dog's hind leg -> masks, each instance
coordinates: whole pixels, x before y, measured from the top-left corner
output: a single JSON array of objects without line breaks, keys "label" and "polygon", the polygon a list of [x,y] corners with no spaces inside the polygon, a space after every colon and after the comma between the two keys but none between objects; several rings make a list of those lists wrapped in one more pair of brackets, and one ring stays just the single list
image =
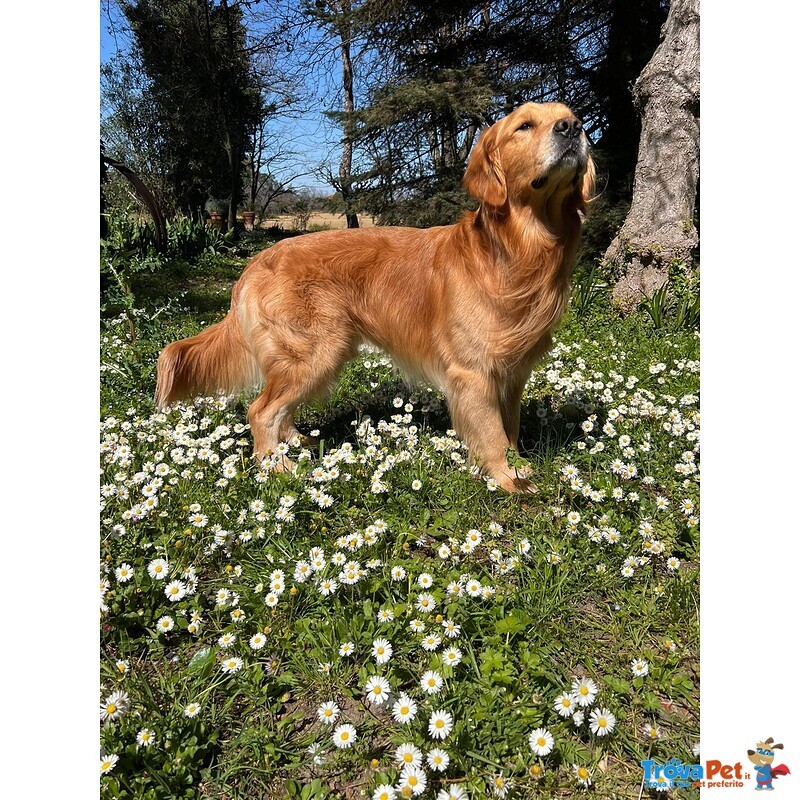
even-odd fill
[{"label": "dog's hind leg", "polygon": [[[291,441],[294,436],[299,435],[294,423],[294,413],[299,405],[322,393],[334,383],[342,366],[355,352],[355,344],[345,339],[314,342],[309,335],[301,344],[295,338],[291,348],[277,346],[272,342],[268,353],[260,353],[259,364],[264,378],[264,389],[251,404],[248,410],[248,417],[254,442],[254,457],[263,458],[276,452],[278,444]],[[285,458],[277,469],[290,470],[295,466]]]}]

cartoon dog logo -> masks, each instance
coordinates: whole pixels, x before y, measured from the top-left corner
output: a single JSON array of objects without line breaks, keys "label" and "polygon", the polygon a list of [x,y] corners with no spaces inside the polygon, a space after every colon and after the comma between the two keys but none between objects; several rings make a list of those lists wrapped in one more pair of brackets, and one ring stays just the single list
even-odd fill
[{"label": "cartoon dog logo", "polygon": [[783,764],[772,767],[776,750],[785,748],[782,743],[773,744],[774,740],[771,736],[765,742],[757,742],[755,750],[747,750],[748,759],[755,765],[757,784],[756,790],[774,790],[772,783],[774,778],[790,774],[789,768]]}]

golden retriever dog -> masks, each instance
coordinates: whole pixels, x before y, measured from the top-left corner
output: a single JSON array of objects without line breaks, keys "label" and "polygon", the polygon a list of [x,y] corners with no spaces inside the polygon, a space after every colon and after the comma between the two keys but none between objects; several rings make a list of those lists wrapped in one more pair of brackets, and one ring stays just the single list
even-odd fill
[{"label": "golden retriever dog", "polygon": [[293,417],[298,405],[331,387],[344,364],[354,357],[361,342],[386,350],[405,373],[439,385],[447,399],[454,427],[469,449],[471,460],[508,492],[533,492],[537,487],[508,464],[507,448],[517,450],[522,392],[534,364],[552,345],[550,333],[564,311],[583,218],[594,184],[594,167],[581,123],[565,105],[526,103],[481,133],[463,177],[466,190],[481,203],[477,211],[465,213],[457,224],[426,229],[386,227],[319,232],[281,241],[253,258],[233,288],[231,309],[223,321],[190,338],[168,345],[159,356],[156,402],[161,407],[189,397],[263,386],[247,411],[257,457],[264,457],[298,434]]}]

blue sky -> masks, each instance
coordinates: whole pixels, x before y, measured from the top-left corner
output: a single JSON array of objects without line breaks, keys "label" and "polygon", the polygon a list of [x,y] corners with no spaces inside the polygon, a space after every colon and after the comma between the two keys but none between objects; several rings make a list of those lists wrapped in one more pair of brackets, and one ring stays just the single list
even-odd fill
[{"label": "blue sky", "polygon": [[[321,91],[321,87],[329,83],[335,86],[339,67],[338,62],[329,59],[330,63],[323,63],[320,83],[307,80],[305,88],[309,96],[318,98],[317,102],[309,102],[308,107],[284,121],[276,122],[274,130],[290,147],[296,155],[292,159],[291,168],[283,171],[281,177],[288,178],[299,173],[312,173],[322,164],[327,164],[336,172],[339,158],[338,131],[329,124],[322,111],[336,107],[337,98]],[[113,2],[102,0],[100,12],[100,56],[103,65],[120,52],[124,53],[131,45],[132,37],[126,21]],[[306,174],[293,181],[295,188],[304,188],[328,194],[333,192],[332,187],[313,174]]]}]

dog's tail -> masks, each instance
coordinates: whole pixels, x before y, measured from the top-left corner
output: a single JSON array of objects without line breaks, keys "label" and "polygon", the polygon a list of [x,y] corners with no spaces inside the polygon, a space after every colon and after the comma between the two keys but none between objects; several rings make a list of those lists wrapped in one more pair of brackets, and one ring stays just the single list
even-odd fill
[{"label": "dog's tail", "polygon": [[233,307],[223,321],[211,326],[195,336],[169,344],[160,354],[157,365],[157,384],[155,398],[156,405],[161,408],[183,399],[214,394],[218,392],[233,393],[258,384],[261,380],[257,364],[242,334]]}]

